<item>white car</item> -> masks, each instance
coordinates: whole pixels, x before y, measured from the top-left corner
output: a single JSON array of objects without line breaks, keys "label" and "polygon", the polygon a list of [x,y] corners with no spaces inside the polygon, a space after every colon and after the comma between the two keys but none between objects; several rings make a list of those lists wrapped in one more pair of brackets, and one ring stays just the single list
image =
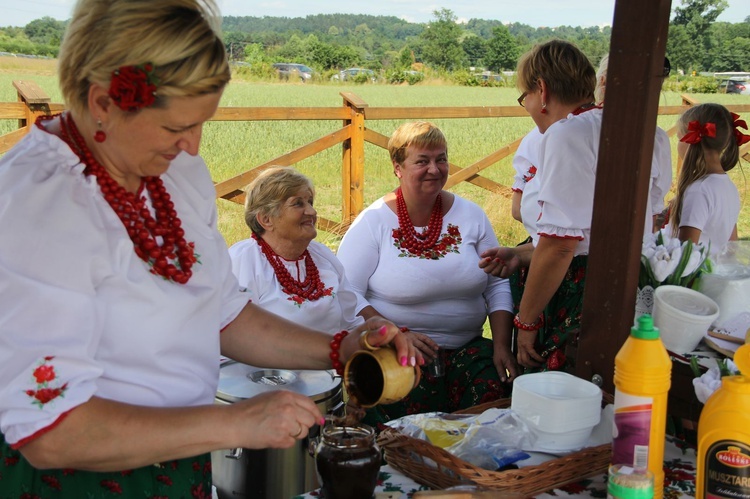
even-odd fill
[{"label": "white car", "polygon": [[361,74],[366,74],[371,82],[377,82],[377,77],[374,71],[369,69],[363,68],[349,68],[339,72],[331,77],[331,81],[346,81],[355,77]]}]

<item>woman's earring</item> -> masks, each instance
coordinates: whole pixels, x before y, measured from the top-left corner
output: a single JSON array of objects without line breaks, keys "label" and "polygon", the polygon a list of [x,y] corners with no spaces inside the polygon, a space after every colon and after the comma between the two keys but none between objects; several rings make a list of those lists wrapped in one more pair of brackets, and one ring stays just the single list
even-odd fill
[{"label": "woman's earring", "polygon": [[547,112],[546,106],[546,102],[543,102],[541,112],[543,114],[547,114],[548,110]]},{"label": "woman's earring", "polygon": [[94,138],[96,142],[101,143],[105,141],[107,137],[106,133],[104,132],[102,128],[102,124],[101,120],[97,117],[97,130],[94,135]]}]

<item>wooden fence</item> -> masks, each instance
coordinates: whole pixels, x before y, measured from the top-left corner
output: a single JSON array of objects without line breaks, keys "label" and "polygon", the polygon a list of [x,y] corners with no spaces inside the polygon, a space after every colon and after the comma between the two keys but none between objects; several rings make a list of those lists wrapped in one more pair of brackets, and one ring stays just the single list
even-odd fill
[{"label": "wooden fence", "polygon": [[[376,120],[499,118],[528,117],[526,110],[518,106],[402,107],[371,107],[357,95],[349,92],[342,92],[343,103],[342,107],[221,107],[210,121],[286,121],[293,122],[303,120],[341,120],[341,129],[254,167],[234,177],[216,184],[217,197],[241,204],[244,200],[243,188],[263,170],[273,165],[292,165],[334,146],[342,145],[342,217],[338,222],[318,217],[318,228],[341,235],[364,206],[364,187],[365,141],[386,149],[388,137],[369,129],[366,122]],[[0,103],[0,119],[18,119],[18,129],[0,137],[0,155],[8,150],[25,135],[38,116],[58,113],[64,110],[63,104],[51,103],[45,92],[32,81],[13,81],[19,100],[14,103]],[[463,167],[451,163],[446,189],[464,181],[509,198],[510,188],[480,175],[482,171],[517,151],[521,139],[517,139],[473,163]],[[687,95],[682,95],[682,106],[660,106],[658,115],[677,115],[696,102]],[[726,106],[736,113],[750,112],[750,105]],[[745,159],[750,160],[750,143],[741,149]],[[666,131],[671,137],[676,132],[674,127]]]}]

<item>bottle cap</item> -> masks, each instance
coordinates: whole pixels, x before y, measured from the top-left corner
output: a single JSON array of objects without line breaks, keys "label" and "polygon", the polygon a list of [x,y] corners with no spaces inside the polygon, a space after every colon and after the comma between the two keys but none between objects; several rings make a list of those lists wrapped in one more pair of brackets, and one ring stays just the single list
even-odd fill
[{"label": "bottle cap", "polygon": [[619,499],[652,499],[654,496],[653,474],[647,469],[638,469],[623,465],[614,465],[609,468],[608,496]]},{"label": "bottle cap", "polygon": [[644,314],[638,318],[636,327],[631,328],[631,336],[639,339],[652,340],[659,338],[659,329],[654,326],[652,317],[648,314]]}]

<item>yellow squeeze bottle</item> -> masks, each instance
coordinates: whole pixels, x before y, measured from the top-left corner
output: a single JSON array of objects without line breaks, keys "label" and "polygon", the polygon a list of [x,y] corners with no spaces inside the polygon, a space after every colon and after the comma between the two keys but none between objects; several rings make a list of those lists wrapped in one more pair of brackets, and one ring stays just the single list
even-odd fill
[{"label": "yellow squeeze bottle", "polygon": [[740,371],[740,375],[723,377],[720,388],[708,398],[699,419],[698,432],[696,498],[750,498],[750,344],[745,344],[735,352],[734,361]]},{"label": "yellow squeeze bottle", "polygon": [[633,327],[629,336],[615,357],[614,382],[615,386],[614,417],[612,449],[612,465],[625,465],[638,469],[647,469],[652,472],[654,479],[654,498],[663,498],[663,486],[664,476],[663,467],[666,421],[667,397],[671,382],[671,361],[650,315],[646,314],[638,318],[637,327]]}]

